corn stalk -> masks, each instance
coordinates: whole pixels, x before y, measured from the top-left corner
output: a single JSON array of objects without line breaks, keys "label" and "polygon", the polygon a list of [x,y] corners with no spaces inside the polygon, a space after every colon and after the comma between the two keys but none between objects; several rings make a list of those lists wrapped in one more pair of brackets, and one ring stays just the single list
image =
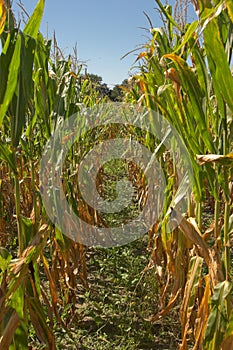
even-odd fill
[{"label": "corn stalk", "polygon": [[[134,77],[135,84],[129,89],[126,97],[130,100],[159,112],[175,127],[188,150],[194,173],[194,178],[188,211],[184,217],[171,207],[172,199],[168,205],[171,211],[165,210],[160,224],[153,228],[151,236],[155,237],[150,266],[154,266],[161,290],[160,311],[149,319],[154,323],[168,313],[181,296],[180,316],[182,333],[181,350],[186,350],[189,343],[194,344],[192,349],[226,349],[227,344],[232,344],[232,308],[231,283],[232,271],[231,267],[230,236],[233,230],[229,223],[233,218],[232,201],[233,117],[233,104],[232,100],[233,80],[230,67],[233,44],[232,5],[230,1],[214,1],[214,5],[200,0],[194,2],[198,20],[186,24],[184,31],[177,32],[179,26],[172,17],[172,9],[157,2],[165,18],[166,28],[151,28],[152,37],[138,57],[139,67],[139,74]],[[172,212],[173,220],[177,220],[179,226],[170,234],[167,230],[167,212]],[[208,209],[212,214],[211,222],[206,223],[205,216]],[[169,197],[175,196],[176,191],[174,185]]]},{"label": "corn stalk", "polygon": [[[22,30],[17,25],[8,1],[0,1],[0,32],[2,44],[2,51],[0,57],[0,74],[1,78],[0,91],[0,168],[2,177],[1,181],[0,216],[1,241],[0,256],[0,284],[1,288],[0,303],[1,308],[0,325],[0,350],[29,349],[29,327],[32,325],[40,342],[50,349],[57,349],[54,333],[54,320],[56,319],[69,334],[69,330],[60,315],[61,308],[68,304],[75,304],[75,291],[78,281],[87,288],[87,277],[84,247],[63,236],[48,219],[41,201],[38,175],[39,163],[45,144],[56,128],[59,118],[65,119],[79,110],[80,102],[92,107],[100,98],[97,91],[93,89],[91,82],[83,77],[80,69],[76,72],[71,72],[72,60],[57,57],[54,62],[51,58],[51,41],[46,41],[39,30],[44,8],[44,0],[39,0],[33,13]],[[17,254],[10,249],[15,236],[18,248]],[[2,235],[11,236],[6,242],[1,239]],[[41,270],[45,277],[41,278]]]}]

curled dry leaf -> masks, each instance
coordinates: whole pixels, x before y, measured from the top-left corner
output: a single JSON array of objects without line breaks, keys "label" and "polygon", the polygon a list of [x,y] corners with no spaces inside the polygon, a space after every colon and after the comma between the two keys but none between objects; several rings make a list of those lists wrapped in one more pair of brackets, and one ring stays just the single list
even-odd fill
[{"label": "curled dry leaf", "polygon": [[193,350],[196,350],[200,349],[204,338],[205,329],[207,324],[209,312],[209,300],[211,293],[210,288],[210,284],[209,275],[208,275],[206,276],[205,277],[205,289],[204,294],[200,303],[200,307],[199,307],[195,324],[194,336],[195,338],[195,344]]},{"label": "curled dry leaf", "polygon": [[206,164],[207,163],[219,163],[223,165],[230,165],[233,161],[233,154],[231,153],[227,155],[224,155],[211,154],[203,155],[196,155],[196,158],[199,164],[202,165]]},{"label": "curled dry leaf", "polygon": [[165,77],[171,80],[176,94],[178,99],[182,98],[181,97],[180,90],[181,86],[181,82],[180,78],[176,69],[172,67],[165,71]]},{"label": "curled dry leaf", "polygon": [[187,239],[191,241],[198,249],[200,254],[204,259],[208,266],[211,262],[211,256],[209,248],[207,244],[203,238],[194,219],[189,218],[189,220],[185,219],[177,210],[173,209],[172,210],[172,215],[179,223],[180,228],[183,233]]}]

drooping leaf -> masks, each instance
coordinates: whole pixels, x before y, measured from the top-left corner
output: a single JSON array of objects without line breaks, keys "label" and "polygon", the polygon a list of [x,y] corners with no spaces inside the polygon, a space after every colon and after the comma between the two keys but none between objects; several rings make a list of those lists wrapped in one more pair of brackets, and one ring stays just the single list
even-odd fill
[{"label": "drooping leaf", "polygon": [[179,224],[181,230],[185,236],[187,238],[200,249],[200,254],[205,260],[208,266],[210,264],[212,259],[211,258],[210,250],[207,244],[203,238],[194,220],[194,219],[189,218],[189,220],[185,219],[177,210],[173,209],[172,210],[172,217],[175,221],[175,218]]}]

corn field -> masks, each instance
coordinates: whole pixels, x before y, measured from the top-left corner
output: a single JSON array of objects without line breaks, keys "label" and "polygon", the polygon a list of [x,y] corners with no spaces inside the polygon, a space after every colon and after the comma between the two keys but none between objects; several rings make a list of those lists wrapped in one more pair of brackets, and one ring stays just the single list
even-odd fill
[{"label": "corn field", "polygon": [[[190,23],[177,21],[173,7],[155,0],[163,19],[164,27],[154,28],[150,19],[150,37],[135,61],[138,72],[123,89],[125,103],[135,106],[139,111],[144,108],[159,114],[174,128],[185,146],[192,169],[192,187],[187,199],[187,212],[181,213],[176,205],[182,193],[178,192],[178,165],[170,153],[163,148],[154,135],[131,125],[99,125],[73,145],[68,154],[64,166],[64,189],[66,198],[72,205],[73,209],[85,222],[102,227],[109,227],[113,220],[111,215],[104,216],[88,205],[74,185],[78,180],[77,165],[97,142],[120,137],[136,139],[155,152],[165,175],[166,182],[164,206],[157,221],[147,232],[150,258],[142,273],[153,270],[153,277],[158,287],[158,312],[147,319],[152,325],[162,321],[174,308],[178,308],[181,333],[179,350],[233,350],[233,311],[232,270],[233,247],[233,79],[231,71],[233,43],[233,0],[192,0],[198,18]],[[77,302],[76,288],[78,280],[88,291],[88,272],[86,264],[87,246],[66,236],[48,216],[43,203],[39,176],[41,159],[46,145],[61,123],[76,113],[81,113],[82,107],[91,108],[109,103],[108,97],[102,96],[79,66],[75,68],[71,57],[65,59],[58,54],[52,56],[52,41],[45,39],[39,30],[44,10],[44,0],[39,0],[33,13],[22,30],[17,24],[9,0],[0,0],[0,31],[1,41],[0,70],[0,287],[0,350],[9,350],[29,349],[29,327],[33,327],[36,336],[46,349],[58,349],[55,331],[57,323],[71,336],[69,327],[61,316],[61,309],[70,304],[74,315]],[[135,207],[127,214],[129,219],[147,200],[146,179],[139,167],[132,162],[127,166],[121,162],[121,168],[137,190]],[[112,174],[112,168],[117,168],[115,162],[109,169],[103,168],[99,173],[97,184],[101,193],[107,178],[116,179]],[[151,113],[150,123],[156,130],[156,122]],[[67,135],[61,140],[65,142],[74,135]]]}]

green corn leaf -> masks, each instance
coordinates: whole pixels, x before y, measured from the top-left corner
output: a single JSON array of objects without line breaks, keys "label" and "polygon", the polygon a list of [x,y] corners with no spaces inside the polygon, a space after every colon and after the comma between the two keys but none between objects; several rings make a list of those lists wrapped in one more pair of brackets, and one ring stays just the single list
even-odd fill
[{"label": "green corn leaf", "polygon": [[233,80],[231,72],[223,44],[221,40],[217,19],[214,19],[207,25],[204,31],[204,39],[208,61],[210,62],[210,69],[212,77],[213,77],[214,89],[216,92],[218,91],[223,99],[228,105],[233,113],[233,101],[232,97],[233,85]]},{"label": "green corn leaf", "polygon": [[222,344],[221,343],[222,349],[223,350],[228,350],[233,348],[233,312],[231,312],[231,314],[228,325],[227,330],[225,334],[225,338]]},{"label": "green corn leaf", "polygon": [[20,34],[22,38],[21,43],[22,41],[21,48],[21,60],[20,69],[18,90],[16,95],[15,110],[14,117],[12,120],[13,147],[17,147],[26,123],[26,117],[28,104],[32,95],[33,79],[32,81],[33,68],[34,54],[36,43],[34,39],[30,37],[26,37],[22,32]]},{"label": "green corn leaf", "polygon": [[159,7],[161,11],[170,22],[175,27],[181,31],[181,29],[178,24],[177,24],[173,18],[160,1],[161,0],[155,0]]},{"label": "green corn leaf", "polygon": [[217,6],[215,6],[210,9],[205,8],[204,16],[202,16],[202,21],[201,19],[202,27],[201,34],[209,23],[215,18],[219,16],[225,8],[225,2],[221,1]]},{"label": "green corn leaf", "polygon": [[16,43],[18,33],[16,29],[14,30],[13,30],[7,35],[6,40],[4,43],[0,57],[0,75],[1,79],[0,90],[0,106],[3,102],[3,101],[5,94],[8,80],[9,68],[13,55],[15,47],[15,41]]},{"label": "green corn leaf", "polygon": [[[51,121],[48,117],[53,109],[55,102],[56,98],[59,99],[56,95],[58,87],[57,85],[49,75],[48,67],[49,55],[50,57],[51,42],[45,43],[43,36],[39,33],[37,40],[37,46],[35,54],[35,67],[33,79],[34,81],[34,87],[35,109],[35,117],[38,117],[43,120],[43,123],[45,127],[45,134],[48,138],[51,134],[51,127],[50,123]],[[60,111],[57,112],[60,113]]]},{"label": "green corn leaf", "polygon": [[192,39],[193,43],[191,51],[195,62],[195,69],[196,67],[198,81],[203,92],[205,92],[206,96],[209,96],[210,92],[210,79],[208,75],[208,71],[207,66],[205,61],[204,50],[202,49],[197,45],[194,46],[194,43],[195,39]]},{"label": "green corn leaf", "polygon": [[35,9],[32,15],[26,25],[24,29],[24,33],[29,35],[33,37],[34,38],[36,38],[38,33],[43,15],[44,9],[45,0],[39,0]]},{"label": "green corn leaf", "polygon": [[192,3],[194,3],[195,10],[197,14],[201,17],[205,15],[206,10],[208,10],[212,8],[212,5],[210,0],[198,0]]},{"label": "green corn leaf", "polygon": [[[27,249],[26,248],[28,245],[33,236],[33,225],[31,219],[27,218],[22,216],[21,219],[22,229],[21,236],[23,249]],[[30,257],[27,257],[29,263],[30,260]],[[33,255],[32,253],[31,255]]]},{"label": "green corn leaf", "polygon": [[22,47],[21,54],[21,73],[23,90],[25,97],[26,101],[27,100],[32,96],[32,89],[33,85],[32,74],[33,70],[34,56],[36,46],[36,42],[37,41],[32,38],[25,35],[23,35]]},{"label": "green corn leaf", "polygon": [[227,299],[232,289],[232,285],[229,281],[224,281],[217,284],[214,290],[214,293],[212,299],[212,309],[209,316],[205,334],[204,343],[204,350],[220,350],[220,344],[222,343],[224,335],[226,331],[227,323]]},{"label": "green corn leaf", "polygon": [[54,337],[52,331],[47,324],[47,318],[43,308],[40,302],[37,298],[31,297],[30,297],[27,302],[31,320],[37,335],[41,342],[47,344],[48,348],[51,349],[55,349],[55,344]]},{"label": "green corn leaf", "polygon": [[212,300],[213,305],[220,306],[218,305],[223,305],[225,300],[231,291],[232,289],[232,285],[229,281],[225,281],[220,283],[215,287],[214,292],[212,299]]},{"label": "green corn leaf", "polygon": [[[187,187],[188,189],[190,185],[188,173],[186,173],[184,177],[183,177],[181,182],[174,197],[173,198],[170,206],[173,208],[174,208],[179,205],[180,201],[187,195]],[[170,213],[170,210],[169,211]]]},{"label": "green corn leaf", "polygon": [[160,56],[172,51],[170,45],[169,40],[165,31],[163,28],[153,28],[151,31],[153,35],[153,39],[155,40],[158,45],[157,49],[159,53]]},{"label": "green corn leaf", "polygon": [[[8,252],[6,248],[2,247],[0,247],[0,268],[1,272],[5,272],[8,268],[10,262],[12,258],[12,257],[9,252]],[[1,280],[0,278],[0,282],[1,284]]]},{"label": "green corn leaf", "polygon": [[16,311],[21,321],[19,326],[16,330],[14,334],[14,339],[13,343],[10,347],[9,350],[24,350],[28,349],[28,322],[27,315],[26,315],[24,307],[25,305],[24,286],[19,286],[14,293],[12,297],[12,306]]},{"label": "green corn leaf", "polygon": [[39,297],[40,299],[41,295],[41,285],[40,274],[39,267],[37,262],[36,260],[33,264],[34,274],[34,281],[36,290]]},{"label": "green corn leaf", "polygon": [[14,156],[13,154],[9,148],[6,144],[3,144],[0,140],[0,158],[5,161],[6,161],[9,166],[15,175],[16,173],[17,175],[17,164],[16,166]]},{"label": "green corn leaf", "polygon": [[13,97],[16,90],[18,84],[18,80],[20,65],[21,44],[21,35],[18,35],[17,38],[15,45],[13,54],[9,67],[9,73],[8,75],[6,88],[3,100],[1,104],[0,105],[0,127],[2,123],[9,106],[10,103]]},{"label": "green corn leaf", "polygon": [[192,23],[187,25],[188,27],[186,28],[188,28],[186,32],[185,33],[184,38],[183,36],[182,41],[180,45],[179,44],[177,48],[174,48],[176,49],[172,52],[175,53],[181,49],[186,43],[187,45],[187,43],[193,36],[196,31],[196,30],[198,26],[198,21],[195,21],[193,22]]},{"label": "green corn leaf", "polygon": [[185,300],[186,308],[187,306],[187,312],[191,311],[189,310],[188,309],[191,308],[191,310],[194,306],[196,293],[197,293],[198,285],[199,280],[200,280],[203,262],[203,259],[200,257],[193,257],[190,261],[189,271],[188,280],[185,296],[184,295]]},{"label": "green corn leaf", "polygon": [[233,23],[233,4],[232,0],[225,0],[229,15],[230,18]]},{"label": "green corn leaf", "polygon": [[204,114],[202,103],[203,93],[201,89],[195,74],[192,70],[182,58],[174,54],[167,54],[162,57],[164,58],[168,58],[172,60],[177,66],[180,76],[182,83],[182,87],[189,97],[190,101],[190,107],[191,109],[189,113],[190,116],[193,115],[202,138],[210,152],[213,152],[210,150],[214,150],[214,145],[207,126],[205,112]]}]

